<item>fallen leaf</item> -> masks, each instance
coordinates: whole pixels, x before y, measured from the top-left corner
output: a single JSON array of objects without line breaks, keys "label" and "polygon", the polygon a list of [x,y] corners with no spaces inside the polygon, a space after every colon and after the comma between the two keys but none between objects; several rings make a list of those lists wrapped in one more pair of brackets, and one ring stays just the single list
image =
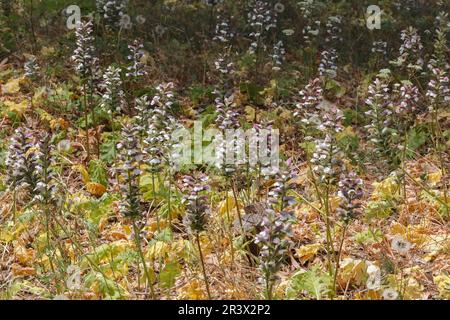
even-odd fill
[{"label": "fallen leaf", "polygon": [[2,92],[3,94],[7,94],[9,95],[14,94],[20,91],[20,84],[21,78],[10,79],[5,85],[2,86]]},{"label": "fallen leaf", "polygon": [[310,245],[306,245],[299,247],[301,248],[296,249],[296,254],[297,256],[300,260],[302,264],[306,263],[307,261],[311,260],[315,257],[321,246],[320,244],[308,244]]},{"label": "fallen leaf", "polygon": [[86,185],[86,190],[92,195],[97,197],[101,197],[106,191],[106,187],[103,185],[98,183],[92,182],[88,182]]},{"label": "fallen leaf", "polygon": [[16,263],[12,265],[11,270],[13,275],[17,277],[30,276],[32,276],[36,274],[36,270],[34,268],[30,267],[23,267]]}]

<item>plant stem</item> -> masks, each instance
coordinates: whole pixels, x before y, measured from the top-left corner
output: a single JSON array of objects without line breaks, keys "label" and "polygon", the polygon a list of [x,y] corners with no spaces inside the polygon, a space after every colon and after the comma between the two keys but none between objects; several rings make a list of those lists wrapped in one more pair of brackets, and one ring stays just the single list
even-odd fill
[{"label": "plant stem", "polygon": [[336,261],[336,266],[334,276],[333,284],[333,288],[336,295],[337,290],[336,286],[337,282],[337,278],[339,270],[340,264],[340,260],[342,252],[343,245],[345,238],[346,233],[348,225],[349,224],[345,223],[343,231],[342,236],[340,243]]},{"label": "plant stem", "polygon": [[212,300],[211,295],[209,287],[209,284],[206,272],[203,255],[200,242],[199,233],[196,233],[196,240],[199,252],[202,268],[205,284],[209,300]]},{"label": "plant stem", "polygon": [[149,273],[148,270],[142,250],[140,242],[140,233],[135,220],[133,220],[133,227],[136,245],[138,252],[139,255],[142,262],[145,275],[147,279],[148,285],[150,289],[151,293],[151,298],[155,300],[155,295],[153,283]]}]

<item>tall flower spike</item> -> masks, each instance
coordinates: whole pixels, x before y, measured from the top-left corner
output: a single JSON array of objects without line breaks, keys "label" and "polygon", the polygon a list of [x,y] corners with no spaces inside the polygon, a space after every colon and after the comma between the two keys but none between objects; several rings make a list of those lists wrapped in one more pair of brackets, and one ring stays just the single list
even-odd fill
[{"label": "tall flower spike", "polygon": [[144,57],[143,47],[144,48],[143,44],[141,43],[137,40],[135,40],[132,44],[128,46],[130,53],[127,58],[130,61],[131,65],[126,69],[130,72],[126,73],[126,76],[129,77],[136,79],[142,76],[144,76],[148,74],[145,70],[145,66],[142,62],[142,58]]},{"label": "tall flower spike", "polygon": [[331,78],[335,78],[337,74],[337,62],[338,56],[337,51],[333,48],[331,48],[327,50],[323,50],[321,53],[321,58],[318,70],[320,76],[327,76]]},{"label": "tall flower spike", "polygon": [[[247,18],[252,31],[249,35],[252,41],[249,51],[254,53],[257,52],[258,48],[261,44],[261,38],[264,38],[266,33],[271,29],[276,27],[277,19],[277,14],[273,7],[271,2],[266,0],[257,0],[253,2],[253,3]],[[263,47],[264,51],[266,49]]]},{"label": "tall flower spike", "polygon": [[398,97],[399,101],[395,107],[396,114],[403,116],[409,115],[413,115],[415,111],[417,111],[419,104],[420,96],[419,89],[410,82],[406,82],[401,84],[397,83],[394,87],[394,92]]},{"label": "tall flower spike", "polygon": [[229,20],[225,18],[220,12],[217,16],[217,23],[215,29],[215,35],[213,39],[215,41],[225,44],[231,42],[234,36],[234,34],[231,30],[230,24]]},{"label": "tall flower spike", "polygon": [[34,190],[36,183],[35,169],[37,165],[35,155],[36,150],[34,146],[32,133],[27,128],[19,127],[11,138],[6,157],[5,163],[8,173],[6,182],[9,186],[11,190],[21,186],[29,187],[32,190]]},{"label": "tall flower spike", "polygon": [[143,158],[142,154],[140,150],[138,134],[137,129],[131,125],[126,125],[122,130],[122,137],[117,146],[118,154],[118,163],[116,166],[116,170],[120,177],[120,186],[122,198],[120,202],[119,209],[122,215],[133,218],[139,218],[142,214],[140,201],[139,178],[141,172],[140,168]]},{"label": "tall flower spike", "polygon": [[319,182],[324,183],[335,183],[340,174],[346,169],[342,160],[342,152],[336,144],[335,138],[331,135],[327,134],[324,139],[317,139],[315,142],[316,147],[312,157],[310,161],[312,165],[312,171],[319,176]]},{"label": "tall flower spike", "polygon": [[361,213],[361,200],[363,196],[363,181],[353,172],[351,172],[346,175],[341,176],[338,184],[339,188],[338,195],[341,201],[338,208],[337,207],[337,212],[341,219],[346,223],[357,216]]},{"label": "tall flower spike", "polygon": [[285,56],[286,52],[282,41],[280,40],[274,45],[273,52],[272,56],[273,64],[272,70],[277,71],[281,70],[281,67],[285,59]]},{"label": "tall flower spike", "polygon": [[32,79],[36,77],[39,70],[40,69],[38,64],[37,63],[36,57],[33,57],[27,61],[24,66],[25,76],[26,77]]},{"label": "tall flower spike", "polygon": [[315,78],[308,83],[303,90],[299,91],[299,100],[296,106],[296,111],[294,112],[294,116],[301,119],[302,123],[307,126],[311,126],[316,128],[322,124],[321,108],[321,104],[323,100],[323,91],[320,78]]},{"label": "tall flower spike", "polygon": [[429,107],[430,111],[436,110],[440,107],[450,104],[450,99],[449,78],[445,71],[439,68],[432,68],[432,78],[428,84],[428,89],[426,95],[430,102]]},{"label": "tall flower spike", "polygon": [[149,120],[151,116],[152,111],[150,101],[147,95],[142,96],[135,99],[136,103],[136,107],[137,115],[135,116],[136,122],[136,129],[140,132],[140,136],[143,137],[147,131],[149,126]]},{"label": "tall flower spike", "polygon": [[294,203],[293,198],[287,195],[289,188],[288,181],[294,177],[294,173],[288,168],[280,171],[277,173],[275,182],[270,189],[267,201],[265,215],[260,226],[262,230],[256,237],[255,242],[261,247],[260,256],[260,266],[263,276],[262,280],[265,285],[267,298],[272,299],[272,289],[274,284],[278,279],[277,274],[281,267],[291,243],[289,239],[291,235],[291,228],[292,212],[287,208]]},{"label": "tall flower spike", "polygon": [[75,63],[75,68],[78,74],[84,79],[97,73],[97,69],[98,61],[95,55],[94,41],[93,32],[93,24],[91,20],[86,22],[80,22],[77,27],[76,32],[76,43],[77,47],[74,52],[72,59]]},{"label": "tall flower spike", "polygon": [[440,12],[436,20],[437,25],[435,42],[434,43],[434,51],[431,59],[430,60],[428,68],[431,70],[434,68],[442,69],[447,71],[450,69],[450,65],[448,59],[446,58],[448,49],[447,37],[450,30],[450,23],[448,17],[448,13]]},{"label": "tall flower spike", "polygon": [[298,2],[299,7],[300,5],[300,10],[305,21],[305,25],[302,31],[304,41],[308,45],[312,43],[314,39],[316,39],[320,32],[321,23],[320,18],[322,15],[321,8],[322,6],[321,2],[311,0],[302,1]]},{"label": "tall flower spike", "polygon": [[103,80],[102,87],[104,92],[102,95],[102,101],[101,105],[104,110],[111,114],[120,113],[123,108],[124,102],[124,93],[122,89],[122,83],[120,75],[121,69],[113,66],[109,66],[103,75]]},{"label": "tall flower spike", "polygon": [[186,214],[184,219],[184,223],[191,234],[197,234],[205,230],[207,219],[209,212],[209,208],[207,192],[210,188],[207,184],[208,178],[207,176],[201,174],[197,176],[183,176],[183,186],[185,193],[183,200],[186,206]]},{"label": "tall flower spike", "polygon": [[[216,153],[216,166],[224,171],[225,175],[232,175],[237,170],[237,166],[240,164],[238,160],[242,161],[245,159],[239,159],[238,155],[242,154],[242,148],[245,148],[245,139],[241,139],[239,135],[235,135],[236,131],[232,131],[240,128],[238,117],[239,115],[235,110],[234,96],[232,95],[223,99],[219,98],[221,97],[216,98],[216,111],[218,115],[216,119],[216,126],[221,130],[221,134],[217,135],[214,141]],[[233,155],[233,159],[228,159],[229,155]],[[231,136],[230,133],[234,133]]]},{"label": "tall flower spike", "polygon": [[149,125],[147,131],[147,136],[144,141],[145,147],[145,152],[149,158],[150,167],[150,171],[157,172],[164,160],[164,157],[167,157],[169,143],[171,139],[171,130],[174,120],[170,113],[172,106],[174,103],[173,83],[165,83],[157,86],[157,94],[155,95],[150,103],[151,109],[149,115]]},{"label": "tall flower spike", "polygon": [[424,62],[422,56],[423,46],[421,42],[421,38],[418,33],[417,29],[410,27],[401,32],[401,39],[403,43],[400,47],[399,51],[400,55],[399,59],[399,63],[404,66],[409,70],[421,70]]},{"label": "tall flower spike", "polygon": [[35,155],[36,163],[35,173],[37,180],[36,186],[34,191],[35,195],[34,199],[39,202],[46,204],[51,204],[49,203],[57,204],[61,202],[61,197],[58,193],[58,185],[56,171],[53,169],[56,163],[51,142],[51,135],[46,133],[39,141],[38,146],[38,150]]},{"label": "tall flower spike", "polygon": [[341,23],[342,25],[342,17],[340,16],[329,16],[326,25],[326,33],[325,42],[331,44],[343,41],[342,34]]},{"label": "tall flower spike", "polygon": [[368,87],[368,96],[366,100],[366,105],[368,106],[369,110],[365,112],[369,119],[369,123],[366,127],[371,141],[375,146],[375,150],[377,153],[384,154],[388,145],[389,141],[392,119],[390,88],[386,80],[382,79],[376,78],[372,84]]}]

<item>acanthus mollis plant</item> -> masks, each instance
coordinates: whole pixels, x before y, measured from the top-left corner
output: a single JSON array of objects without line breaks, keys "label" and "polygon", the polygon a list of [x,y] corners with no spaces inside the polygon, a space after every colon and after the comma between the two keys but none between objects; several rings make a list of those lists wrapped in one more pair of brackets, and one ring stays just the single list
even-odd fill
[{"label": "acanthus mollis plant", "polygon": [[321,205],[321,213],[325,221],[326,233],[326,245],[327,257],[330,275],[332,274],[332,256],[334,252],[333,244],[332,223],[331,215],[332,211],[330,203],[330,195],[338,182],[338,178],[345,169],[344,159],[344,155],[338,144],[336,136],[342,129],[342,112],[334,106],[323,113],[324,121],[320,123],[318,127],[320,134],[314,141],[315,149],[309,162],[311,176],[316,192],[317,197]]},{"label": "acanthus mollis plant", "polygon": [[103,74],[103,81],[101,84],[101,88],[103,92],[102,97],[101,107],[113,117],[114,115],[119,113],[123,110],[125,102],[124,99],[124,93],[122,87],[121,72],[121,68],[110,65]]},{"label": "acanthus mollis plant", "polygon": [[81,22],[77,25],[76,32],[76,44],[77,46],[71,59],[75,62],[75,70],[83,79],[87,79],[95,75],[98,71],[98,60],[95,55],[94,39],[93,32],[93,22],[89,20],[90,21],[85,22]]},{"label": "acanthus mollis plant", "polygon": [[137,219],[142,216],[142,211],[140,199],[139,180],[141,173],[141,167],[143,156],[139,143],[136,127],[128,124],[122,128],[121,139],[117,146],[118,153],[116,170],[121,179],[120,184],[120,188],[122,196],[122,200],[119,207],[121,214],[127,217]]},{"label": "acanthus mollis plant", "polygon": [[[151,174],[152,182],[152,190],[153,198],[156,199],[156,187],[155,189],[156,178],[159,177],[159,173],[163,168],[165,163],[170,171],[169,176],[169,190],[171,189],[172,175],[175,163],[173,156],[174,141],[172,141],[172,135],[175,130],[180,129],[174,118],[171,114],[173,106],[175,102],[175,96],[173,91],[174,85],[172,82],[160,84],[156,88],[157,92],[150,102],[148,116],[148,120],[144,119],[145,122],[148,121],[148,125],[144,142],[144,151],[146,155],[146,161],[148,164],[147,170]],[[156,215],[158,231],[160,230],[159,214]],[[170,193],[169,191],[168,199],[169,213],[169,217],[171,216],[170,207]]]},{"label": "acanthus mollis plant", "polygon": [[139,136],[141,137],[142,142],[147,132],[149,125],[149,119],[151,115],[152,111],[151,101],[147,95],[142,96],[135,99],[135,108],[137,112],[136,116],[134,117],[135,121],[136,128],[139,132]]},{"label": "acanthus mollis plant", "polygon": [[135,126],[128,124],[122,127],[121,140],[117,145],[118,155],[115,169],[119,177],[120,188],[121,192],[121,199],[119,205],[119,211],[123,216],[132,220],[133,224],[133,234],[139,256],[143,265],[144,273],[150,288],[151,296],[154,300],[155,296],[153,281],[151,277],[142,251],[140,234],[141,232],[141,220],[143,217],[143,210],[141,204],[141,194],[139,186],[139,180],[141,173],[141,167],[143,160],[143,156],[139,142],[138,130]]},{"label": "acanthus mollis plant", "polygon": [[[238,118],[239,114],[236,110],[236,105],[234,101],[234,95],[231,95],[222,99],[218,97],[215,101],[216,103],[216,110],[217,116],[216,121],[216,126],[220,129],[221,133],[216,137],[214,141],[216,148],[216,167],[222,170],[225,177],[231,177],[237,170],[238,163],[234,162],[236,153],[244,146],[238,144],[242,141],[235,136],[236,131],[240,128],[239,120]],[[233,154],[233,159],[227,159],[227,156]]]},{"label": "acanthus mollis plant", "polygon": [[186,209],[186,213],[184,218],[184,222],[189,232],[195,239],[198,249],[206,288],[209,300],[211,299],[211,295],[209,287],[209,283],[204,262],[204,258],[201,247],[200,236],[201,232],[205,231],[207,222],[207,218],[210,213],[209,199],[207,193],[210,188],[207,184],[208,177],[202,174],[196,175],[183,176],[183,187],[185,194],[183,199]]},{"label": "acanthus mollis plant", "polygon": [[224,16],[222,12],[219,12],[217,16],[216,15],[217,22],[215,28],[215,34],[213,38],[213,40],[223,44],[229,46],[235,35],[231,29],[230,21]]},{"label": "acanthus mollis plant", "polygon": [[[95,89],[95,83],[98,77],[98,60],[95,56],[95,52],[93,32],[93,24],[91,20],[86,22],[81,22],[77,25],[76,34],[76,44],[77,46],[71,59],[75,62],[75,70],[81,78],[83,89],[83,93],[84,99],[83,103],[84,107],[84,111],[86,138],[87,161],[89,161],[90,157],[89,129],[88,124],[88,119],[93,103],[93,97]],[[99,152],[99,133],[97,129],[97,150]]]},{"label": "acanthus mollis plant", "polygon": [[368,91],[368,95],[366,102],[368,109],[365,113],[370,123],[365,127],[368,133],[375,155],[380,156],[384,159],[392,153],[391,146],[393,129],[391,128],[392,124],[392,104],[388,77],[380,78],[377,77],[372,84],[369,85]]},{"label": "acanthus mollis plant", "polygon": [[280,40],[275,44],[273,48],[272,59],[272,65],[273,63],[272,69],[273,71],[277,71],[281,70],[281,66],[285,60],[285,56],[286,52],[282,41]]},{"label": "acanthus mollis plant", "polygon": [[[115,125],[114,120],[114,116],[121,113],[125,108],[126,104],[124,94],[122,87],[121,72],[121,68],[110,65],[103,74],[103,80],[100,85],[101,97],[101,108],[109,114],[109,119],[112,132],[112,139],[116,141]],[[116,148],[116,144],[114,141],[114,148],[113,152],[115,157],[117,152]]]},{"label": "acanthus mollis plant", "polygon": [[428,68],[431,70],[434,68],[436,68],[449,71],[450,67],[449,62],[447,58],[448,46],[447,42],[448,33],[450,30],[450,25],[448,17],[448,13],[441,12],[436,19],[437,27],[435,32],[436,34],[434,45],[434,51],[431,59],[430,60]]},{"label": "acanthus mollis plant", "polygon": [[315,78],[310,81],[299,93],[299,101],[295,104],[296,110],[294,113],[294,117],[300,118],[302,123],[307,127],[317,127],[321,123],[320,110],[320,105],[323,100],[323,94],[322,83],[320,78]]},{"label": "acanthus mollis plant", "polygon": [[337,76],[337,61],[339,57],[336,48],[339,43],[343,40],[341,35],[342,31],[341,27],[342,17],[338,16],[330,16],[327,20],[325,31],[325,49],[320,52],[321,57],[319,66],[318,70],[320,76],[324,76],[334,78]]},{"label": "acanthus mollis plant", "polygon": [[54,232],[54,224],[57,219],[56,213],[64,201],[63,196],[60,191],[59,184],[56,171],[54,170],[56,163],[56,159],[54,155],[54,149],[52,145],[52,135],[45,133],[39,140],[37,150],[34,156],[36,161],[35,174],[37,183],[34,192],[34,201],[39,204],[45,216],[44,220],[45,222],[47,253],[49,258],[50,266],[53,272],[55,271],[54,262],[54,250],[52,249],[51,236]]},{"label": "acanthus mollis plant", "polygon": [[343,222],[341,238],[335,262],[335,266],[333,287],[336,292],[337,290],[336,285],[343,245],[348,227],[351,221],[361,214],[362,210],[362,199],[364,195],[363,186],[363,181],[359,178],[355,172],[351,172],[341,175],[338,185],[339,187],[337,194],[340,200],[339,206],[336,210],[341,221]]},{"label": "acanthus mollis plant", "polygon": [[[448,203],[448,169],[449,157],[448,148],[445,137],[444,132],[439,115],[442,111],[450,105],[450,92],[449,83],[450,83],[448,74],[445,70],[435,67],[437,68],[432,68],[432,79],[429,81],[426,95],[429,102],[429,110],[432,115],[433,122],[432,127],[435,147],[438,157],[443,176],[443,193],[444,203]],[[448,204],[445,208],[447,216],[449,213]]]},{"label": "acanthus mollis plant", "polygon": [[97,10],[109,28],[116,29],[120,28],[122,19],[126,12],[126,9],[128,4],[128,0],[97,0],[96,2]]},{"label": "acanthus mollis plant", "polygon": [[346,224],[347,224],[353,219],[360,215],[362,210],[362,204],[361,200],[364,194],[363,187],[363,182],[361,178],[359,178],[355,172],[350,172],[341,176],[338,183],[339,189],[337,194],[340,199],[339,207],[337,208],[337,212],[341,220]]},{"label": "acanthus mollis plant", "polygon": [[264,42],[270,30],[276,27],[277,21],[277,13],[274,8],[271,1],[263,0],[256,0],[251,3],[250,11],[247,16],[248,23],[252,29],[252,31],[249,35],[252,41],[249,50],[252,53],[256,53],[258,58],[259,53],[266,50],[266,45]]},{"label": "acanthus mollis plant", "polygon": [[59,205],[62,199],[60,194],[58,194],[58,183],[57,174],[54,168],[56,164],[56,159],[54,155],[54,149],[52,145],[52,136],[46,133],[43,137],[39,139],[37,151],[34,156],[35,156],[36,165],[35,170],[36,181],[37,181],[34,192],[34,200],[45,205]]},{"label": "acanthus mollis plant", "polygon": [[231,90],[233,86],[233,76],[235,72],[234,63],[233,63],[229,54],[225,53],[226,54],[220,54],[218,58],[214,61],[214,65],[218,75],[219,82],[215,90],[215,94],[220,97],[227,95],[229,90]]},{"label": "acanthus mollis plant", "polygon": [[149,158],[149,170],[153,173],[157,173],[160,169],[160,167],[164,161],[164,158],[167,154],[167,145],[171,138],[170,132],[171,124],[174,120],[171,114],[171,110],[174,103],[174,91],[173,93],[174,84],[169,82],[157,86],[157,92],[150,103],[150,107],[148,121],[147,135],[144,141],[145,150],[146,154]]},{"label": "acanthus mollis plant", "polygon": [[36,57],[31,57],[24,65],[25,77],[26,77],[30,79],[34,79],[37,77],[39,69],[40,69],[39,65],[38,65]]},{"label": "acanthus mollis plant", "polygon": [[305,25],[302,31],[303,39],[307,45],[311,45],[314,40],[317,39],[320,32],[321,21],[320,21],[322,14],[322,10],[325,6],[320,2],[311,0],[302,1],[298,2],[302,16],[305,21]]},{"label": "acanthus mollis plant", "polygon": [[290,248],[291,244],[289,238],[291,235],[291,228],[293,217],[293,212],[288,208],[296,202],[288,193],[292,186],[290,182],[296,175],[290,167],[289,161],[286,167],[277,172],[274,183],[270,188],[267,197],[265,213],[260,226],[261,230],[256,236],[255,241],[260,247],[260,267],[262,274],[262,281],[265,287],[265,297],[270,300],[273,299],[273,293],[274,287],[279,278],[277,274],[280,270]]},{"label": "acanthus mollis plant", "polygon": [[403,42],[399,50],[399,56],[397,60],[392,62],[394,65],[398,66],[407,71],[410,79],[416,74],[422,70],[424,64],[422,51],[423,47],[420,36],[417,31],[414,27],[410,27],[401,31],[401,39]]},{"label": "acanthus mollis plant", "polygon": [[32,132],[28,129],[20,126],[14,133],[10,140],[10,144],[6,156],[5,164],[8,172],[6,183],[11,186],[10,188],[14,190],[15,188],[23,186],[34,190],[36,183],[35,171],[36,163],[34,155],[36,150]]},{"label": "acanthus mollis plant", "polygon": [[337,63],[338,55],[336,49],[332,48],[329,48],[329,49],[321,51],[320,55],[321,55],[320,63],[319,64],[318,71],[320,76],[326,76],[330,78],[335,78],[337,75]]},{"label": "acanthus mollis plant", "polygon": [[393,108],[394,114],[395,126],[397,130],[400,134],[405,134],[409,128],[414,122],[416,117],[420,111],[420,93],[418,88],[409,81],[404,81],[401,83],[395,83],[393,91]]},{"label": "acanthus mollis plant", "polygon": [[33,135],[29,129],[22,127],[15,130],[14,135],[11,137],[10,142],[6,156],[5,164],[7,169],[7,177],[5,182],[8,187],[13,193],[13,219],[15,219],[16,213],[17,191],[18,187],[27,187],[32,193],[36,186],[37,180],[36,182],[35,170],[37,163],[34,155],[35,151],[35,147]]},{"label": "acanthus mollis plant", "polygon": [[126,57],[130,63],[130,65],[127,70],[126,76],[130,78],[135,81],[141,77],[147,75],[147,71],[145,70],[145,66],[142,60],[143,56],[144,58],[143,44],[137,40],[133,40],[135,41],[130,45],[128,45],[128,49],[130,50],[130,54]]}]

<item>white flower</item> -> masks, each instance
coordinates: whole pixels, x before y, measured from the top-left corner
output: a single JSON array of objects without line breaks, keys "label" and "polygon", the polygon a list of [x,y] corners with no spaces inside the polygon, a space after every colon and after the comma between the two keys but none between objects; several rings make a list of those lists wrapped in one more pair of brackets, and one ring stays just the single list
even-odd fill
[{"label": "white flower", "polygon": [[402,237],[398,235],[392,239],[391,246],[391,248],[395,251],[399,253],[404,254],[408,253],[411,247],[411,243],[406,240]]},{"label": "white flower", "polygon": [[369,290],[379,290],[381,287],[381,271],[379,267],[375,265],[369,265],[367,269],[367,273],[369,276],[366,285]]},{"label": "white flower", "polygon": [[382,295],[385,301],[386,300],[396,300],[398,297],[398,292],[395,290],[391,288],[389,288],[384,290]]}]

